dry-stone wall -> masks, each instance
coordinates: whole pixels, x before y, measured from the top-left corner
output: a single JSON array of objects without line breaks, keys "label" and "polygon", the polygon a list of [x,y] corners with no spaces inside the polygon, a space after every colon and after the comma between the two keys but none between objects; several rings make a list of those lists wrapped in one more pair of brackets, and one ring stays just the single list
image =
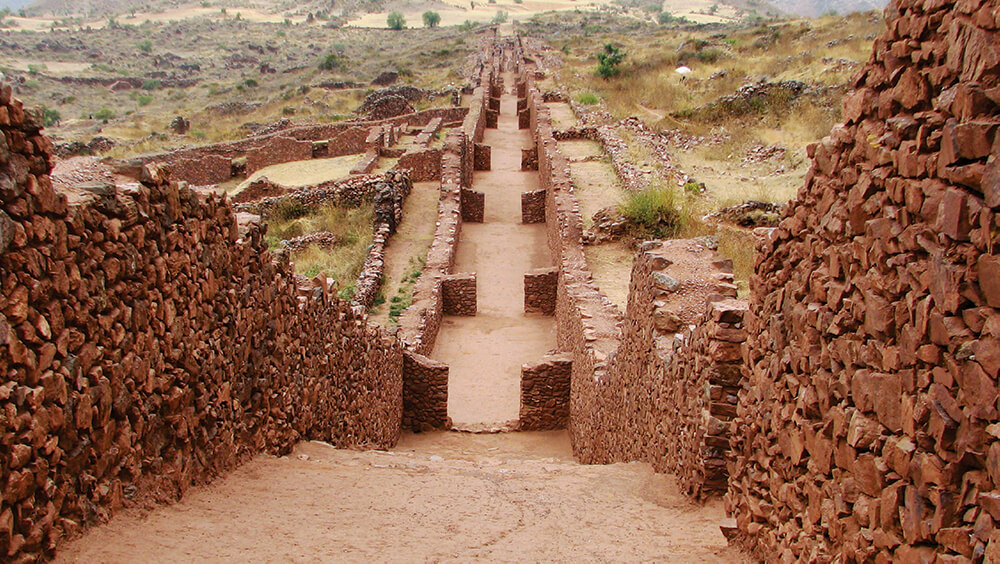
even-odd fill
[{"label": "dry-stone wall", "polygon": [[563,429],[567,426],[569,417],[572,359],[567,355],[547,355],[540,360],[523,365],[521,372],[519,420],[519,431]]},{"label": "dry-stone wall", "polygon": [[404,428],[420,431],[426,431],[444,427],[448,424],[447,404],[449,367],[445,364],[408,350],[404,352],[403,368],[404,380],[403,399],[403,415],[402,424]]},{"label": "dry-stone wall", "polygon": [[524,274],[524,312],[529,313],[539,313],[545,315],[553,315],[555,311],[559,272],[559,268],[553,267],[534,269]]},{"label": "dry-stone wall", "polygon": [[1000,1],[957,1],[893,1],[886,10],[887,30],[876,40],[873,56],[857,76],[843,106],[846,122],[810,150],[814,163],[797,198],[786,209],[782,222],[760,246],[751,292],[747,357],[749,380],[741,396],[733,441],[737,454],[727,499],[740,531],[768,556],[813,561],[939,562],[1000,561],[1000,444],[997,379],[1000,375],[1000,287],[997,238],[1000,223],[1000,55]]},{"label": "dry-stone wall", "polygon": [[49,179],[51,146],[5,84],[0,87],[0,122],[3,168],[0,172],[0,282],[3,288],[0,310],[0,416],[3,422],[0,453],[0,554],[15,560],[51,555],[59,539],[104,519],[118,507],[146,499],[178,496],[193,483],[204,482],[259,451],[286,452],[299,439],[322,439],[341,446],[391,446],[399,435],[402,406],[402,349],[365,324],[320,281],[300,285],[286,264],[272,263],[260,226],[250,225],[240,234],[231,208],[218,196],[202,197],[182,185],[165,182],[158,167],[146,168],[143,184],[124,190],[102,185],[63,193],[54,192]]}]

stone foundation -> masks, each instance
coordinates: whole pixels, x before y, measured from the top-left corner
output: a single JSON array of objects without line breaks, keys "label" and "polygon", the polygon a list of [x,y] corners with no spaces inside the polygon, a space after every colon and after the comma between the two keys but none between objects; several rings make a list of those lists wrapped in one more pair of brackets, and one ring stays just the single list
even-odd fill
[{"label": "stone foundation", "polygon": [[487,145],[476,143],[474,146],[474,170],[479,171],[486,171],[491,170],[491,147]]},{"label": "stone foundation", "polygon": [[524,171],[538,170],[538,164],[537,147],[532,147],[527,149],[522,149],[521,170]]}]

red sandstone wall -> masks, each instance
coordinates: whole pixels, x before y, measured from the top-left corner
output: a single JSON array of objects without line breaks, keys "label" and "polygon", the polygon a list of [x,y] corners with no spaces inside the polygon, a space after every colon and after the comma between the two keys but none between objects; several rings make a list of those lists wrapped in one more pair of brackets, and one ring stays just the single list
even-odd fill
[{"label": "red sandstone wall", "polygon": [[781,223],[760,246],[751,291],[748,351],[749,383],[741,397],[733,445],[738,452],[727,500],[741,530],[766,556],[818,561],[951,562],[1000,561],[1000,442],[996,430],[1000,366],[1000,284],[996,240],[1000,219],[1000,163],[1000,2],[922,2],[894,1],[886,10],[887,27],[844,102],[845,122],[810,150],[814,166]]},{"label": "red sandstone wall", "polygon": [[174,498],[192,484],[206,481],[260,451],[285,452],[299,439],[322,439],[343,446],[392,446],[399,434],[402,405],[402,348],[367,325],[322,285],[300,287],[286,265],[272,264],[260,228],[251,226],[241,237],[230,206],[214,195],[204,198],[148,173],[143,187],[130,191],[54,193],[48,177],[50,144],[24,115],[9,86],[0,86],[0,140],[9,154],[0,215],[0,371],[0,406],[5,430],[0,436],[0,487],[4,488],[0,517],[0,553],[14,559],[50,556],[59,539],[102,520],[119,507],[152,498]]}]

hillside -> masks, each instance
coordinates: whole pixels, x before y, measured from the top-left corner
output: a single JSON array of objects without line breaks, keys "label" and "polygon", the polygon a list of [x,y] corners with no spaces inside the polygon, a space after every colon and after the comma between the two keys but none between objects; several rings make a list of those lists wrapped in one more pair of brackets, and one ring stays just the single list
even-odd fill
[{"label": "hillside", "polygon": [[769,0],[769,3],[784,13],[810,17],[817,17],[827,13],[845,14],[883,9],[887,3],[887,0]]}]

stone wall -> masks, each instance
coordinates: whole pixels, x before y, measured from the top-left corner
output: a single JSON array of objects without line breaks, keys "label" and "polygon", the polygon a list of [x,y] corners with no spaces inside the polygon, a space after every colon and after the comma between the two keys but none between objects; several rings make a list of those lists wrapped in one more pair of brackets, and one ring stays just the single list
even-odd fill
[{"label": "stone wall", "polygon": [[807,560],[932,562],[1000,561],[1000,445],[996,428],[1000,363],[1000,283],[996,239],[1000,201],[1000,5],[997,1],[921,2],[893,1],[886,10],[887,29],[876,41],[872,57],[857,76],[843,106],[844,123],[808,151],[814,163],[798,196],[785,210],[782,222],[760,245],[751,290],[747,360],[749,380],[741,395],[733,440],[736,453],[727,501],[740,531],[765,557]]},{"label": "stone wall", "polygon": [[[739,353],[743,334],[739,317],[741,305],[723,300],[735,294],[727,263],[701,244],[690,259],[704,275],[713,287],[688,292],[693,282],[674,280],[662,274],[670,264],[659,242],[647,242],[634,264],[626,316],[607,300],[593,281],[582,247],[582,219],[569,176],[568,160],[557,149],[548,108],[534,83],[534,70],[528,65],[520,75],[527,98],[526,109],[536,144],[540,180],[546,196],[545,211],[549,246],[558,268],[554,309],[559,349],[571,359],[570,413],[568,426],[574,453],[582,463],[607,463],[638,460],[651,462],[656,470],[677,472],[686,492],[697,496],[718,492],[725,481],[725,463],[729,455],[723,428],[734,412],[735,386],[739,386],[738,357],[733,365],[733,352]],[[683,322],[668,315],[665,294],[673,292],[707,296],[705,313]]]},{"label": "stone wall", "polygon": [[522,171],[534,170],[538,170],[538,161],[537,150],[534,146],[526,149],[522,149],[521,168]]},{"label": "stone wall", "polygon": [[475,316],[477,312],[477,279],[475,273],[457,273],[441,277],[441,288],[443,315],[470,316]]},{"label": "stone wall", "polygon": [[246,155],[247,163],[245,172],[248,176],[259,170],[275,164],[312,159],[313,153],[312,141],[302,141],[287,137],[276,137],[271,139],[265,144],[247,151]]},{"label": "stone wall", "polygon": [[485,210],[485,194],[480,192],[465,188],[461,188],[460,202],[462,221],[469,222],[479,223],[483,222]]},{"label": "stone wall", "polygon": [[[305,206],[332,205],[350,207],[356,207],[365,202],[372,202],[381,184],[389,182],[399,173],[395,171],[385,174],[357,175],[291,190],[280,196],[264,197],[254,201],[240,202],[233,206],[239,211],[257,214],[267,217],[275,205],[284,198]],[[404,172],[400,177],[406,177]],[[400,185],[399,190],[404,190]]]},{"label": "stone wall", "polygon": [[15,560],[50,556],[59,540],[102,520],[122,506],[179,496],[192,484],[203,483],[261,451],[285,454],[298,439],[319,439],[340,446],[391,446],[399,435],[402,406],[402,348],[360,319],[320,280],[308,283],[293,276],[288,264],[272,263],[260,226],[250,225],[240,234],[231,208],[221,197],[199,195],[184,186],[166,182],[158,168],[147,169],[142,186],[118,190],[106,186],[56,193],[49,179],[51,146],[5,84],[0,87],[0,129],[7,162],[0,191],[0,277],[4,290],[0,307],[0,408],[7,423],[0,439],[0,477],[5,499],[0,514],[0,553]]},{"label": "stone wall", "polygon": [[403,415],[402,424],[404,428],[420,431],[427,431],[448,426],[448,417],[447,410],[449,366],[411,351],[405,351],[403,355]]},{"label": "stone wall", "polygon": [[479,171],[486,171],[491,170],[491,147],[487,145],[476,143],[474,146],[474,170]]},{"label": "stone wall", "polygon": [[540,361],[524,364],[521,371],[519,422],[519,431],[564,429],[568,423],[570,414],[570,388],[572,368],[572,359],[567,355],[546,355]]},{"label": "stone wall", "polygon": [[532,191],[521,193],[521,203],[522,223],[528,224],[535,223],[544,223],[546,219],[545,203],[547,194],[545,189]]},{"label": "stone wall", "polygon": [[554,267],[538,269],[530,271],[524,275],[524,313],[540,313],[544,315],[553,315],[556,308],[559,269]]},{"label": "stone wall", "polygon": [[433,149],[413,150],[411,149],[401,156],[394,167],[397,170],[408,170],[411,180],[415,182],[432,181],[439,181],[441,178],[441,167],[442,149]]},{"label": "stone wall", "polygon": [[[222,166],[224,159],[232,160],[248,156],[252,152],[258,152],[264,158],[277,153],[271,150],[272,145],[279,147],[287,143],[279,138],[301,141],[327,141],[326,146],[316,154],[296,151],[288,156],[296,161],[319,157],[333,157],[364,153],[368,148],[365,142],[371,127],[392,126],[424,126],[437,119],[450,123],[464,120],[469,108],[442,108],[423,111],[379,121],[352,121],[329,124],[315,124],[296,126],[263,135],[256,135],[242,140],[212,144],[194,148],[149,155],[116,163],[123,173],[137,172],[143,164],[156,163],[165,164],[174,181],[187,181],[194,185],[207,185],[228,181],[233,175]],[[290,161],[276,161],[268,164],[277,164]]]}]

